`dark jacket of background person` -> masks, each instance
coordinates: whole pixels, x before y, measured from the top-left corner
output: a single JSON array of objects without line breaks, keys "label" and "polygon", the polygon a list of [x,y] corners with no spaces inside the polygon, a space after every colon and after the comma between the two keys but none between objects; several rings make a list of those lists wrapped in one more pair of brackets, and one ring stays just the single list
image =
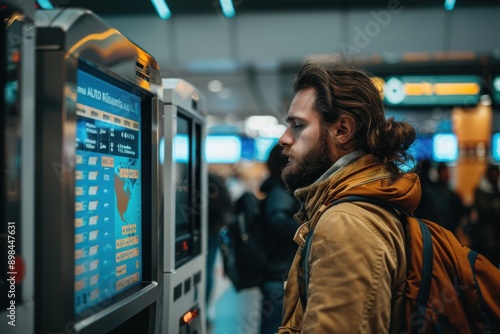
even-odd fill
[{"label": "dark jacket of background person", "polygon": [[430,173],[432,165],[430,159],[420,160],[416,169],[418,173],[420,180],[422,192],[421,195],[421,199],[416,210],[415,209],[415,214],[417,217],[434,221],[437,223],[438,208],[436,205],[434,198],[437,186],[435,182],[430,178]]},{"label": "dark jacket of background person", "polygon": [[449,167],[444,163],[440,163],[437,167],[438,182],[434,182],[429,178],[429,174],[431,167],[431,162],[427,160],[423,160],[419,164],[420,171],[419,175],[421,182],[422,191],[421,200],[414,214],[420,218],[424,218],[435,222],[445,228],[455,233],[462,220],[465,220],[467,210],[459,195],[450,188],[449,183]]},{"label": "dark jacket of background person", "polygon": [[499,171],[497,166],[491,165],[487,169],[486,174],[481,180],[475,191],[474,204],[474,208],[477,213],[477,222],[474,227],[471,238],[471,248],[486,256],[494,265],[498,267],[500,262],[500,202],[499,179]]},{"label": "dark jacket of background person", "polygon": [[262,203],[265,227],[265,245],[267,257],[267,262],[264,280],[261,286],[262,298],[261,315],[260,334],[274,334],[281,323],[283,299],[283,282],[285,281],[294,256],[298,247],[293,240],[294,235],[299,225],[293,218],[294,214],[300,210],[300,204],[291,193],[287,192],[281,178],[281,171],[287,162],[287,158],[281,154],[282,150],[281,146],[277,145],[270,152],[267,164],[270,175],[262,184],[260,189],[266,196]]},{"label": "dark jacket of background person", "polygon": [[458,226],[460,225],[462,221],[466,219],[467,211],[465,206],[462,200],[458,194],[450,188],[449,181],[450,177],[449,172],[449,167],[444,163],[439,163],[437,167],[437,177],[435,198],[436,206],[440,210],[437,210],[437,223],[456,234]]},{"label": "dark jacket of background person", "polygon": [[208,178],[208,250],[206,266],[207,267],[206,294],[206,302],[208,303],[211,293],[213,285],[213,273],[217,251],[219,245],[218,241],[219,231],[221,227],[227,224],[229,220],[231,211],[232,200],[223,178],[213,173],[209,173]]},{"label": "dark jacket of background person", "polygon": [[266,232],[267,264],[265,279],[268,280],[285,281],[294,256],[298,246],[293,242],[293,238],[298,226],[297,222],[293,219],[293,215],[298,212],[300,208],[300,204],[292,194],[287,192],[280,176],[282,167],[286,164],[287,158],[281,155],[281,147],[278,145],[273,148],[270,154],[267,164],[270,171],[270,176],[262,183],[260,190],[267,196],[263,201],[263,211],[265,219]]}]

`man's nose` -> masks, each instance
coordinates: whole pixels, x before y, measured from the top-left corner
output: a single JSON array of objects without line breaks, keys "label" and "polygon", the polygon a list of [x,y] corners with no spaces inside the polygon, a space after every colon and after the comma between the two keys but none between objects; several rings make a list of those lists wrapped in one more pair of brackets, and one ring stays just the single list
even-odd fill
[{"label": "man's nose", "polygon": [[291,137],[289,133],[289,128],[287,128],[280,138],[279,140],[279,144],[283,147],[290,146],[291,144]]}]

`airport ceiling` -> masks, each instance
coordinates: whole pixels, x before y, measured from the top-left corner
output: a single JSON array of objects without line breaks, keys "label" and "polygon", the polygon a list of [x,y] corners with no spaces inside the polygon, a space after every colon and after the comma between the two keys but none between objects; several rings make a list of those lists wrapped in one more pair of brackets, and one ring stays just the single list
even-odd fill
[{"label": "airport ceiling", "polygon": [[[289,11],[306,11],[334,9],[373,8],[380,8],[387,7],[389,3],[405,3],[405,7],[443,7],[444,0],[366,0],[310,0],[306,1],[302,0],[232,0],[237,14]],[[99,15],[107,16],[120,15],[156,14],[153,4],[148,0],[52,0],[55,7],[77,7],[89,9]],[[219,0],[166,0],[167,3],[173,15],[190,15],[194,14],[207,15],[211,13],[216,14],[219,9]],[[498,0],[458,0],[455,7],[482,6],[487,6],[498,5]]]},{"label": "airport ceiling", "polygon": [[[206,98],[208,114],[215,117],[215,123],[222,119],[240,122],[250,115],[274,115],[281,119],[292,98],[291,85],[293,76],[300,67],[300,61],[282,61],[277,69],[268,69],[252,62],[242,62],[237,58],[229,59],[239,66],[234,70],[219,70],[216,63],[210,63],[211,71],[194,70],[178,65],[186,65],[181,63],[173,63],[171,67],[161,67],[169,77],[183,78],[198,88]],[[407,8],[443,8],[445,0],[290,0],[233,0],[236,16],[248,14],[317,12],[323,10],[353,10],[382,9],[402,4]],[[84,8],[106,18],[122,20],[132,16],[157,15],[151,0],[50,0],[55,8]],[[462,62],[458,60],[452,60],[448,66],[444,66],[445,61],[416,61],[405,63],[381,62],[376,69],[372,69],[373,73],[382,74],[386,72],[392,74],[404,73],[410,69],[416,74],[423,70],[427,73],[446,73],[460,68],[465,73],[476,73],[481,71],[485,63],[490,64],[492,59],[476,58],[472,61]],[[166,0],[173,17],[185,16],[188,21],[193,19],[187,16],[207,16],[220,14],[219,0]],[[500,0],[456,0],[455,9],[467,7],[500,7]],[[215,93],[207,87],[215,78],[223,83],[225,91]],[[500,55],[495,60],[500,74]],[[227,43],[237,43],[233,39]],[[232,51],[237,48],[232,44]],[[222,92],[229,93],[222,96]]]}]

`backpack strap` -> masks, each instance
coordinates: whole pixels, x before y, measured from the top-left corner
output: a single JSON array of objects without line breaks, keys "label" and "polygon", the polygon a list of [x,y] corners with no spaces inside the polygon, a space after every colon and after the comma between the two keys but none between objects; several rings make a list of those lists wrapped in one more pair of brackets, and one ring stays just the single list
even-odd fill
[{"label": "backpack strap", "polygon": [[[420,219],[416,218],[413,214],[409,214],[398,206],[392,203],[374,198],[359,196],[348,196],[332,202],[330,207],[343,202],[366,202],[374,204],[389,210],[396,210],[397,216],[404,225],[406,224],[406,219],[401,219],[401,215],[415,218],[419,224],[423,239],[423,257],[422,280],[422,284],[418,294],[417,301],[420,305],[422,311],[421,316],[425,316],[425,308],[429,297],[432,277],[433,255],[433,250],[431,234],[429,228]],[[314,228],[308,233],[301,255],[301,262],[303,270],[303,277],[299,277],[299,282],[303,283],[303,288],[299,288],[301,301],[305,310],[307,303],[307,294],[309,283],[309,256]]]},{"label": "backpack strap", "polygon": [[485,326],[485,332],[489,334],[490,333],[492,333],[490,321],[488,315],[486,311],[486,308],[485,301],[482,294],[481,289],[479,285],[476,277],[476,273],[474,269],[474,267],[478,254],[475,250],[470,250],[467,257],[468,257],[469,262],[472,272],[474,284],[478,293],[480,309],[481,311],[481,315],[483,319]]}]

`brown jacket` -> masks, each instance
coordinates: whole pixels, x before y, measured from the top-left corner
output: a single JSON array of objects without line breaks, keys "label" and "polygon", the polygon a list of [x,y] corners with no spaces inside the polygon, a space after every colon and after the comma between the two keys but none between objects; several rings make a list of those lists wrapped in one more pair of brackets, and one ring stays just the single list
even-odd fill
[{"label": "brown jacket", "polygon": [[[294,218],[301,224],[294,238],[300,246],[293,261],[285,289],[282,326],[278,329],[280,334],[291,333],[398,333],[402,330],[403,320],[406,263],[403,228],[398,219],[386,209],[367,203],[342,203],[329,208],[328,204],[337,199],[351,195],[368,196],[391,202],[412,213],[418,204],[421,190],[418,175],[410,173],[397,177],[368,154],[361,157],[341,168],[328,177],[309,186],[296,191],[295,195],[305,206]],[[300,299],[298,278],[300,263],[300,254],[309,230],[315,227],[309,259],[310,266],[307,305],[305,312]]]}]

